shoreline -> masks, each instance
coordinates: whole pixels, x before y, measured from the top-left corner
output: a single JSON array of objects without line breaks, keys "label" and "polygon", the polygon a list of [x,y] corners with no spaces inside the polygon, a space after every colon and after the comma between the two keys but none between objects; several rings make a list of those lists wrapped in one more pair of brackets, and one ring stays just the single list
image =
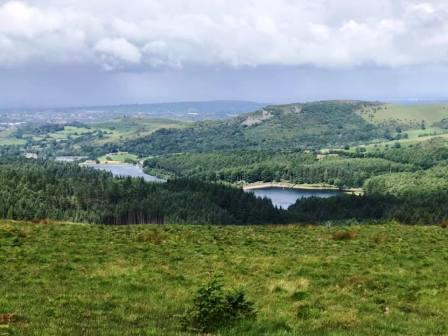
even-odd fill
[{"label": "shoreline", "polygon": [[[334,185],[324,184],[298,184],[287,182],[255,182],[253,183],[230,183],[230,185],[241,187],[245,191],[255,190],[269,188],[284,188],[300,190],[311,190],[334,191],[340,191],[347,194],[360,195],[364,194],[363,188],[352,188],[340,189]],[[117,161],[110,161],[106,162],[94,163],[89,163],[83,162],[79,164],[92,167],[100,165],[107,166],[112,166],[123,165],[132,166],[138,168],[145,174],[156,178],[162,180],[167,180],[167,178],[160,176],[146,173],[143,168],[143,167],[138,164],[133,164]]]},{"label": "shoreline", "polygon": [[122,165],[139,166],[138,164],[126,163],[127,162],[117,161],[99,161],[99,163],[95,162],[85,161],[86,162],[81,162],[80,165],[90,166],[101,165],[108,165],[113,166]]},{"label": "shoreline", "polygon": [[285,188],[307,190],[320,190],[337,191],[339,190],[345,193],[349,194],[349,193],[357,195],[363,195],[363,188],[350,188],[341,190],[335,186],[322,184],[295,184],[287,182],[256,182],[254,183],[246,184],[242,186],[243,190],[254,190],[268,188]]}]

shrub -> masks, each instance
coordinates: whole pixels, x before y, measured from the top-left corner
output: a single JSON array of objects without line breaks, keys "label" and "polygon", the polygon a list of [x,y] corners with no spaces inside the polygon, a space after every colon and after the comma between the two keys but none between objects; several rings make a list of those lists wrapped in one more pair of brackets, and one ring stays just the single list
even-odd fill
[{"label": "shrub", "polygon": [[336,240],[352,240],[356,239],[357,235],[357,232],[352,230],[350,231],[338,231],[333,234],[333,239]]},{"label": "shrub", "polygon": [[291,298],[298,301],[302,301],[308,298],[309,297],[309,293],[305,291],[302,291],[298,290],[300,291],[295,291],[291,296]]},{"label": "shrub", "polygon": [[212,332],[222,327],[226,327],[230,326],[239,320],[248,319],[254,319],[256,315],[253,303],[247,300],[245,293],[241,290],[235,291],[225,291],[221,282],[219,279],[215,279],[199,289],[193,302],[193,306],[187,311],[184,317],[184,326],[188,329],[200,332]]}]

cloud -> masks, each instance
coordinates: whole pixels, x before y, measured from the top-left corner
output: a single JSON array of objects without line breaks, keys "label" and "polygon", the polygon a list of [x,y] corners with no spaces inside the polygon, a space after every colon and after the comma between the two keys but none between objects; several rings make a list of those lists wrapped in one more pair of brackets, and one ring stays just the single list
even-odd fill
[{"label": "cloud", "polygon": [[123,38],[117,38],[113,39],[109,38],[106,38],[101,40],[96,44],[94,49],[98,56],[101,61],[101,63],[106,70],[111,70],[118,67],[122,64],[128,65],[137,64],[141,63],[142,55],[139,49],[134,45]]},{"label": "cloud", "polygon": [[340,0],[188,0],[130,0],[125,2],[116,0],[58,0],[0,1],[0,67],[22,67],[28,64],[96,64],[108,71],[143,70],[157,68],[181,68],[200,65],[212,66],[251,67],[266,65],[310,65],[323,68],[346,68],[370,65],[393,67],[423,64],[445,64],[448,56],[448,5],[446,1],[380,0],[362,1]]}]

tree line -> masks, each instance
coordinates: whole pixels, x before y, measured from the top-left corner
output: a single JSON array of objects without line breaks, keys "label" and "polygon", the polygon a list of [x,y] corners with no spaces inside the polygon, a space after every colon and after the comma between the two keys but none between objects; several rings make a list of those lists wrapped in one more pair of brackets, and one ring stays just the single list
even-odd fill
[{"label": "tree line", "polygon": [[243,182],[250,183],[261,181],[268,182],[286,181],[298,184],[309,183],[307,184],[320,183],[331,184],[343,188],[362,187],[365,181],[371,177],[379,175],[400,172],[414,171],[416,167],[412,164],[395,162],[382,158],[372,158],[348,157],[328,155],[321,155],[304,151],[283,152],[273,151],[238,151],[234,152],[188,153],[183,154],[158,156],[145,161],[145,168],[148,173],[168,177],[194,178],[209,181],[223,181],[231,183]]},{"label": "tree line", "polygon": [[150,183],[138,178],[116,178],[109,173],[76,165],[46,161],[0,158],[0,218],[20,220],[30,220],[49,219],[78,222],[109,224],[168,223],[211,224],[255,224],[284,222],[284,212],[273,207],[270,200],[258,198],[239,189],[217,184],[212,184],[195,180],[178,179],[162,184]]},{"label": "tree line", "polygon": [[365,196],[341,195],[325,199],[319,198],[300,199],[287,210],[276,209],[270,200],[257,198],[252,194],[231,186],[185,178],[174,179],[162,184],[145,182],[142,178],[116,178],[109,173],[72,164],[35,160],[0,158],[0,218],[19,220],[37,220],[48,219],[64,221],[119,225],[132,224],[168,223],[187,224],[227,224],[246,225],[250,224],[319,223],[345,221],[353,219],[364,222],[392,220],[413,224],[435,224],[448,220],[448,165],[441,164],[425,171],[400,172],[381,175],[370,178],[365,182]]}]

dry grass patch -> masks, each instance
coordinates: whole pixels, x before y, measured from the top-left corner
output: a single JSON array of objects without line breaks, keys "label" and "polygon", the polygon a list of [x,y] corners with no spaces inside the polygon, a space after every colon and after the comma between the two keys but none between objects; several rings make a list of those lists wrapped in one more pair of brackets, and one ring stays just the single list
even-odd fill
[{"label": "dry grass patch", "polygon": [[359,287],[365,286],[367,284],[371,281],[371,278],[367,276],[363,275],[352,275],[354,276],[350,276],[344,279],[343,284],[344,285],[346,286]]},{"label": "dry grass patch", "polygon": [[14,313],[2,313],[4,314],[0,314],[0,325],[7,325],[16,321],[17,319],[17,315]]},{"label": "dry grass patch", "polygon": [[298,295],[297,293],[307,292],[310,282],[308,278],[299,278],[295,280],[284,280],[284,279],[272,281],[268,287],[271,293],[280,292],[286,292],[288,295],[293,296]]},{"label": "dry grass patch", "polygon": [[321,323],[321,328],[327,330],[336,330],[338,329],[347,330],[355,328],[359,323],[358,315],[356,310],[345,307],[338,306],[334,306],[327,310],[324,318]]},{"label": "dry grass patch", "polygon": [[440,227],[445,229],[448,228],[448,220],[443,221],[440,225]]},{"label": "dry grass patch", "polygon": [[372,242],[378,245],[380,245],[384,244],[388,241],[389,237],[387,235],[383,234],[375,234],[371,239]]},{"label": "dry grass patch", "polygon": [[139,232],[136,236],[136,240],[139,242],[148,242],[155,245],[161,245],[165,243],[166,239],[166,234],[165,234],[157,229],[156,230],[146,231]]},{"label": "dry grass patch", "polygon": [[338,231],[334,233],[332,237],[333,237],[334,240],[340,240],[345,241],[350,240],[354,240],[356,239],[358,235],[357,231],[353,230],[346,230],[342,231]]}]

